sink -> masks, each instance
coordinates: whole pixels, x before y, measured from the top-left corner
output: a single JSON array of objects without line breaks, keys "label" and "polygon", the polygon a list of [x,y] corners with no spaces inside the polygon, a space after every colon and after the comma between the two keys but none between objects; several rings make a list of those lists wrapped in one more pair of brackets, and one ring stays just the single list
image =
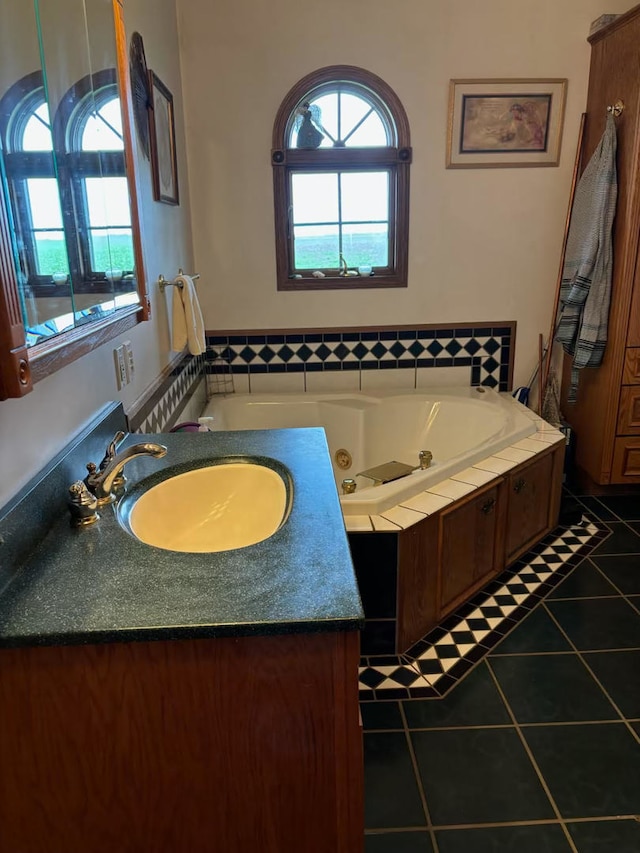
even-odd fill
[{"label": "sink", "polygon": [[145,490],[143,482],[125,501],[124,513],[127,526],[136,538],[147,544],[168,550],[182,552],[212,553],[247,547],[271,537],[287,518],[291,492],[281,473],[266,465],[248,461],[236,461],[204,466],[174,474]]}]

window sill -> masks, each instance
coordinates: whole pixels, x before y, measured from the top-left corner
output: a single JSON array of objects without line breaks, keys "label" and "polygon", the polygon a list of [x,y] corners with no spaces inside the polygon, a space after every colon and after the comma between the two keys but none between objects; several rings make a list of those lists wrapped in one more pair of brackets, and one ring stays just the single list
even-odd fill
[{"label": "window sill", "polygon": [[399,276],[389,275],[375,275],[373,276],[346,276],[336,277],[326,276],[322,278],[289,278],[278,281],[278,291],[307,291],[335,289],[340,290],[394,288],[407,287],[407,279]]}]

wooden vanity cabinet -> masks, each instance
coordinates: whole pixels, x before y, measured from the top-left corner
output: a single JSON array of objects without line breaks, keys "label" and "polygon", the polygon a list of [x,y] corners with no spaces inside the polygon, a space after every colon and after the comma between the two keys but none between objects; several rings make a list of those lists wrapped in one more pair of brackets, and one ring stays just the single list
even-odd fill
[{"label": "wooden vanity cabinet", "polygon": [[506,486],[508,495],[506,549],[506,563],[508,564],[514,560],[542,535],[549,523],[547,501],[552,472],[553,458],[550,453],[514,472],[508,476]]},{"label": "wooden vanity cabinet", "polygon": [[280,635],[0,649],[0,816],[0,851],[7,853],[245,853],[363,853],[363,764],[358,702],[359,633],[354,630]]}]

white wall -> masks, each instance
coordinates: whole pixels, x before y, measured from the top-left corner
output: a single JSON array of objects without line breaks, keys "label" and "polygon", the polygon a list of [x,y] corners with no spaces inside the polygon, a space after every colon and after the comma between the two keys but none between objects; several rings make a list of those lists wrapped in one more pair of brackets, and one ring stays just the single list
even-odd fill
[{"label": "white wall", "polygon": [[[586,40],[590,23],[604,11],[625,11],[634,4],[626,0],[604,7],[601,0],[406,0],[325,0],[321,3],[301,3],[297,0],[177,0],[183,71],[196,265],[212,282],[201,294],[208,329],[268,328],[518,320],[515,385],[524,383],[536,362],[538,333],[548,331],[580,116],[585,104],[590,50]],[[407,289],[309,293],[276,292],[270,152],[273,121],[281,100],[296,81],[315,68],[341,63],[363,66],[385,79],[401,98],[409,116],[414,154],[411,178],[409,285]],[[449,79],[469,77],[525,78],[564,77],[570,79],[560,168],[448,170],[444,167]]]},{"label": "white wall", "polygon": [[[140,186],[143,216],[143,240],[146,270],[152,302],[152,320],[135,327],[119,339],[115,339],[37,384],[32,393],[23,398],[0,402],[0,507],[59,451],[68,441],[107,401],[120,399],[128,408],[157,377],[172,358],[167,310],[171,292],[161,295],[154,283],[161,272],[167,277],[175,275],[179,266],[192,271],[193,265],[179,57],[176,28],[174,0],[125,0],[125,18],[128,35],[136,29],[143,34],[148,64],[174,93],[181,203],[179,207],[155,203],[152,194],[150,163],[143,158],[139,159]],[[112,350],[123,339],[130,339],[133,345],[136,369],[135,380],[120,392],[116,390],[115,372]]]}]

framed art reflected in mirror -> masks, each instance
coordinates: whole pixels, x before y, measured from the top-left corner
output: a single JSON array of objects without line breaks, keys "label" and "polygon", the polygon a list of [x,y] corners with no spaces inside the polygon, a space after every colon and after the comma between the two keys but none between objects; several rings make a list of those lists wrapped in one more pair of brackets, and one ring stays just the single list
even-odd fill
[{"label": "framed art reflected in mirror", "polygon": [[179,199],[173,97],[171,93],[154,72],[150,70],[149,75],[151,94],[150,127],[150,141],[154,196],[154,200],[177,206]]}]

